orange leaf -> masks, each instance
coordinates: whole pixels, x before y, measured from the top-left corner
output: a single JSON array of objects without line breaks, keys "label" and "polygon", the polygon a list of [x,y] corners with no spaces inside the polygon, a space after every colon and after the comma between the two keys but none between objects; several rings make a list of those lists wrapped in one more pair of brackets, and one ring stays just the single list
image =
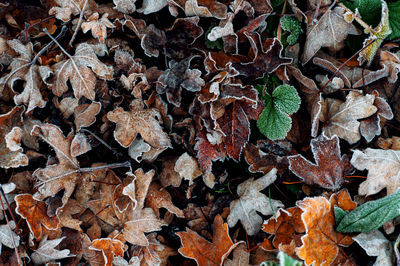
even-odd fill
[{"label": "orange leaf", "polygon": [[92,245],[89,249],[99,250],[101,251],[104,257],[105,261],[105,265],[110,266],[112,265],[112,262],[115,254],[117,256],[123,257],[124,249],[124,245],[120,240],[108,238],[103,238],[101,239],[96,239],[92,241]]},{"label": "orange leaf", "polygon": [[195,260],[199,266],[206,265],[221,265],[223,261],[227,258],[230,253],[240,242],[234,244],[231,239],[229,235],[228,229],[228,225],[224,223],[222,218],[219,214],[214,221],[214,233],[213,238],[211,243],[187,227],[186,232],[181,232],[177,233],[181,240],[183,247],[177,251],[184,256]]},{"label": "orange leaf", "polygon": [[339,206],[346,206],[353,208],[355,206],[347,206],[351,205],[351,200],[346,190],[345,191],[331,197],[330,201],[323,197],[307,198],[297,204],[303,212],[301,216],[306,228],[306,234],[301,238],[303,245],[300,247],[296,248],[296,254],[302,259],[303,259],[306,265],[329,265],[336,261],[346,259],[344,253],[339,246],[349,246],[353,241],[351,236],[342,234],[335,231],[335,220],[333,208],[335,201],[340,203]]},{"label": "orange leaf", "polygon": [[17,213],[27,221],[30,230],[34,237],[34,238],[39,239],[42,237],[42,226],[45,226],[48,230],[58,229],[59,221],[58,217],[49,217],[47,214],[47,208],[45,202],[35,200],[30,194],[22,194],[15,197],[15,200],[17,205],[16,209],[16,213]]}]

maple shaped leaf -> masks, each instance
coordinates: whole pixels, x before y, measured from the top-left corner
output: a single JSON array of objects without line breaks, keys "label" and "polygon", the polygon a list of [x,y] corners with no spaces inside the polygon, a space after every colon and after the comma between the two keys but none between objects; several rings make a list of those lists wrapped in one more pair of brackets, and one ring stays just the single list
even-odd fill
[{"label": "maple shaped leaf", "polygon": [[69,81],[74,92],[74,96],[78,99],[84,96],[88,99],[93,100],[95,99],[95,94],[96,76],[97,76],[103,79],[111,80],[113,76],[113,68],[104,64],[97,58],[96,53],[99,55],[104,55],[106,51],[105,45],[98,45],[97,48],[86,43],[82,43],[77,46],[74,56],[68,54],[69,59],[59,62],[52,66],[54,72],[56,77],[56,80],[52,86],[52,90],[55,95],[60,96],[69,89],[68,88],[67,81]]},{"label": "maple shaped leaf", "polygon": [[190,229],[186,227],[186,232],[181,232],[175,233],[180,237],[183,247],[179,248],[178,252],[184,256],[188,258],[194,259],[199,266],[216,265],[222,265],[223,261],[228,257],[230,253],[240,242],[234,244],[229,235],[228,226],[223,220],[221,216],[217,215],[214,221],[214,232],[212,240],[212,243],[211,243]]},{"label": "maple shaped leaf", "polygon": [[303,179],[306,184],[314,185],[315,184],[330,190],[338,190],[344,182],[344,174],[351,168],[347,156],[340,156],[340,149],[339,140],[337,136],[329,138],[322,134],[318,138],[311,140],[311,149],[314,156],[315,164],[305,158],[301,155],[288,156],[289,164],[289,169],[300,178]]},{"label": "maple shaped leaf", "polygon": [[257,33],[250,33],[246,32],[244,33],[249,40],[254,58],[247,63],[233,63],[232,66],[242,75],[249,77],[261,78],[267,73],[271,73],[283,65],[287,65],[292,62],[292,58],[281,57],[281,52],[283,48],[282,44],[277,38],[271,39],[266,39],[265,41],[261,41],[261,36]]},{"label": "maple shaped leaf", "polygon": [[75,156],[70,155],[75,151],[71,151],[72,143],[74,135],[71,133],[65,138],[62,132],[57,126],[50,124],[44,124],[40,126],[33,126],[32,135],[38,136],[55,150],[56,155],[58,159],[58,164],[47,165],[46,168],[38,169],[34,171],[33,176],[38,179],[38,192],[34,195],[36,199],[42,200],[48,197],[53,197],[60,191],[64,189],[64,194],[62,198],[62,207],[66,204],[69,198],[72,194],[75,188],[76,182],[80,174],[78,173],[79,163]]},{"label": "maple shaped leaf", "polygon": [[385,188],[387,189],[387,195],[394,193],[400,186],[400,151],[394,150],[385,150],[369,148],[363,151],[355,150],[350,162],[357,170],[368,170],[367,180],[361,183],[359,189],[359,195],[370,195],[375,194]]},{"label": "maple shaped leaf", "polygon": [[39,246],[31,256],[32,261],[37,265],[40,264],[45,264],[48,262],[54,261],[54,260],[66,258],[74,256],[75,255],[70,254],[70,250],[67,249],[61,250],[54,249],[67,237],[63,237],[56,239],[52,240],[48,240],[47,235],[40,241]]},{"label": "maple shaped leaf", "polygon": [[14,168],[28,165],[28,157],[22,153],[22,149],[20,146],[20,142],[22,138],[22,130],[19,126],[23,126],[22,119],[22,115],[25,110],[24,106],[15,106],[12,110],[5,114],[0,115],[0,124],[1,128],[0,133],[0,168]]},{"label": "maple shaped leaf", "polygon": [[337,195],[333,195],[329,200],[324,197],[319,197],[307,198],[297,203],[303,212],[301,215],[302,220],[306,229],[306,234],[301,237],[302,246],[295,249],[296,253],[299,258],[303,259],[306,265],[322,265],[324,264],[329,265],[337,261],[341,261],[345,260],[344,251],[339,247],[341,246],[348,247],[353,241],[351,236],[336,232],[335,227],[334,205],[345,207],[348,210],[354,209],[356,205],[351,199],[346,189]]},{"label": "maple shaped leaf", "polygon": [[42,237],[42,226],[46,227],[46,229],[53,230],[57,229],[59,224],[59,219],[55,216],[50,218],[47,214],[47,207],[44,202],[35,200],[30,194],[20,194],[15,197],[16,205],[16,211],[20,216],[26,220],[30,230],[34,237],[34,238],[39,239]]},{"label": "maple shaped leaf", "polygon": [[335,99],[326,98],[322,104],[322,108],[319,119],[325,123],[322,131],[328,138],[336,135],[340,138],[344,139],[351,144],[353,144],[360,140],[361,137],[359,127],[360,129],[360,122],[356,120],[368,117],[376,113],[378,107],[374,106],[375,96],[371,94],[363,95],[361,91],[351,91],[347,96],[345,102]]},{"label": "maple shaped leaf", "polygon": [[0,94],[6,84],[13,90],[15,81],[20,80],[24,80],[25,82],[23,92],[14,96],[15,105],[24,104],[28,106],[27,113],[37,107],[42,108],[46,105],[46,101],[44,101],[40,91],[40,86],[52,73],[51,69],[47,66],[40,66],[31,63],[34,57],[33,45],[30,43],[23,45],[19,40],[15,39],[7,42],[10,47],[17,52],[20,56],[13,59],[10,65],[11,69],[10,73],[0,79]]},{"label": "maple shaped leaf", "polygon": [[54,15],[55,13],[56,18],[62,20],[63,22],[67,22],[71,19],[71,15],[77,15],[84,11],[83,9],[88,10],[97,5],[96,4],[93,0],[85,1],[87,0],[55,0],[53,4],[59,5],[52,7],[49,11],[49,15]]},{"label": "maple shaped leaf", "polygon": [[117,239],[106,238],[102,238],[100,239],[96,239],[92,241],[92,246],[89,247],[90,249],[97,250],[101,251],[104,257],[105,263],[106,266],[111,266],[113,261],[114,256],[118,256],[123,257],[124,249],[124,245],[121,241]]},{"label": "maple shaped leaf", "polygon": [[305,46],[305,49],[302,56],[302,63],[305,64],[312,58],[319,49],[323,47],[327,47],[332,49],[336,51],[340,50],[344,46],[343,42],[346,38],[348,34],[359,34],[359,30],[352,24],[345,21],[343,17],[345,11],[342,7],[337,7],[332,10],[328,9],[320,18],[316,24],[312,19],[309,19],[309,24],[307,27],[307,34]]},{"label": "maple shaped leaf", "polygon": [[277,169],[273,168],[271,171],[262,177],[256,180],[253,178],[249,179],[242,183],[237,188],[237,194],[241,197],[230,204],[230,212],[227,218],[227,221],[230,227],[234,227],[239,220],[240,220],[248,235],[255,235],[260,229],[264,219],[256,212],[260,212],[264,215],[273,215],[283,204],[278,200],[270,199],[264,194],[260,192],[276,180]]},{"label": "maple shaped leaf", "polygon": [[143,209],[136,210],[129,214],[130,215],[127,222],[124,223],[124,228],[122,234],[125,239],[130,243],[135,245],[144,246],[148,246],[149,243],[144,233],[150,232],[157,231],[161,230],[161,226],[166,225],[155,215],[154,211],[150,208],[145,208]]},{"label": "maple shaped leaf", "polygon": [[96,12],[89,16],[89,17],[86,22],[83,22],[81,26],[84,33],[88,32],[90,29],[93,37],[99,39],[100,43],[104,43],[106,38],[107,38],[107,28],[113,28],[115,27],[112,22],[108,20],[108,13],[104,13],[100,19],[99,18],[99,14]]},{"label": "maple shaped leaf", "polygon": [[152,108],[148,109],[144,109],[144,102],[138,99],[132,101],[130,105],[130,111],[125,111],[120,107],[115,109],[114,111],[108,112],[107,117],[109,120],[117,124],[114,134],[115,139],[124,147],[129,147],[139,132],[144,140],[154,148],[167,148],[171,146],[170,140],[167,134],[163,130],[160,124],[161,115],[157,109]]}]

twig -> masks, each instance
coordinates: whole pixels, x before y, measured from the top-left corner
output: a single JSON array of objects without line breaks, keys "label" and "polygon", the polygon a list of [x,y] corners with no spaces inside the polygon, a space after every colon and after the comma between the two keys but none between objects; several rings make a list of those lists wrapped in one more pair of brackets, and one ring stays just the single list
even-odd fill
[{"label": "twig", "polygon": [[78,31],[79,31],[79,30],[81,26],[85,9],[88,2],[88,0],[85,0],[83,7],[80,13],[78,24],[77,23],[76,28],[72,37],[69,43],[69,46],[72,47],[72,43],[73,43]]},{"label": "twig", "polygon": [[109,145],[103,140],[95,134],[92,132],[86,129],[81,129],[80,131],[89,133],[91,135],[98,141],[114,153],[115,155],[120,156],[121,154]]}]

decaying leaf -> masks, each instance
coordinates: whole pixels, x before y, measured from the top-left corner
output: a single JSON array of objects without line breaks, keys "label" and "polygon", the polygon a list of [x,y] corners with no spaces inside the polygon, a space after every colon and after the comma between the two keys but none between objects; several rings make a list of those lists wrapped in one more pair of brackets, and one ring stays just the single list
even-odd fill
[{"label": "decaying leaf", "polygon": [[93,124],[96,120],[96,115],[100,112],[101,108],[101,103],[94,101],[92,103],[88,104],[81,104],[74,108],[74,118],[75,118],[74,122],[76,127],[76,131],[78,131],[82,128],[84,127],[88,127]]},{"label": "decaying leaf", "polygon": [[103,238],[101,239],[96,239],[92,241],[92,246],[88,248],[90,248],[96,250],[100,250],[102,253],[104,257],[105,263],[105,265],[110,266],[112,265],[113,260],[114,256],[118,256],[123,257],[124,249],[124,245],[120,240],[116,239],[107,238]]},{"label": "decaying leaf", "polygon": [[30,230],[33,235],[36,239],[42,239],[42,226],[49,230],[54,230],[58,228],[59,224],[59,220],[56,216],[54,217],[49,217],[47,214],[47,208],[45,202],[35,200],[32,195],[26,194],[21,194],[14,197],[17,204],[16,211],[20,216],[26,220]]},{"label": "decaying leaf", "polygon": [[393,265],[394,257],[392,244],[385,237],[380,231],[376,230],[368,233],[362,233],[352,238],[366,251],[369,256],[377,256],[374,266],[383,265]]},{"label": "decaying leaf", "polygon": [[94,38],[98,38],[101,43],[104,43],[106,38],[107,38],[107,28],[113,28],[115,27],[112,22],[108,20],[108,13],[104,13],[100,19],[99,18],[99,14],[96,12],[91,15],[87,20],[87,21],[82,23],[82,29],[85,34],[90,29]]},{"label": "decaying leaf", "polygon": [[52,90],[55,95],[60,96],[68,90],[67,82],[69,81],[74,92],[74,96],[79,99],[83,96],[91,100],[95,100],[95,94],[96,76],[108,80],[112,79],[113,73],[113,67],[106,65],[99,60],[95,54],[104,55],[106,51],[105,45],[100,45],[96,48],[86,43],[82,43],[77,46],[74,56],[68,55],[69,59],[60,62],[52,66],[52,70],[55,72],[56,80],[52,86]]},{"label": "decaying leaf", "polygon": [[322,104],[322,108],[319,119],[325,123],[322,132],[328,137],[337,136],[344,139],[351,144],[353,144],[361,139],[360,129],[360,123],[358,119],[366,118],[373,115],[377,112],[377,108],[374,104],[375,99],[375,95],[371,94],[364,95],[359,91],[352,91],[347,95],[345,103],[336,99],[326,98]]},{"label": "decaying leaf", "polygon": [[166,208],[169,212],[173,213],[178,217],[184,217],[183,211],[176,207],[172,202],[171,196],[168,192],[168,191],[162,188],[158,185],[154,183],[152,184],[151,184],[149,188],[148,193],[146,200],[146,206],[151,207],[158,218],[160,216],[159,209],[162,208]]},{"label": "decaying leaf", "polygon": [[108,113],[107,118],[111,121],[117,123],[117,126],[114,132],[115,139],[124,147],[129,147],[139,132],[144,140],[154,148],[162,148],[164,149],[170,147],[171,145],[168,135],[165,133],[160,125],[161,116],[158,110],[153,108],[148,109],[144,109],[144,103],[140,100],[133,100],[130,105],[130,112],[125,111],[120,107]]},{"label": "decaying leaf", "polygon": [[359,34],[359,30],[352,24],[345,21],[343,17],[345,10],[340,7],[335,7],[333,10],[329,10],[324,13],[315,25],[311,19],[310,19],[308,23],[307,30],[307,37],[305,45],[305,50],[302,56],[302,63],[305,64],[310,60],[321,47],[327,47],[337,51],[344,46],[343,42],[348,34]]},{"label": "decaying leaf", "polygon": [[195,260],[199,266],[214,265],[221,265],[231,252],[239,243],[234,244],[229,235],[228,228],[228,224],[224,224],[221,215],[216,215],[214,222],[214,231],[213,238],[211,243],[190,229],[186,227],[186,232],[178,232],[177,234],[180,238],[182,243],[182,247],[177,251],[184,256]]},{"label": "decaying leaf", "polygon": [[400,151],[375,149],[368,148],[364,152],[359,150],[354,150],[354,152],[350,162],[357,170],[368,170],[367,180],[360,184],[359,191],[359,195],[370,195],[375,194],[385,188],[387,189],[387,195],[394,193],[400,186]]},{"label": "decaying leaf", "polygon": [[44,264],[48,262],[73,256],[68,249],[60,250],[55,249],[65,237],[57,238],[59,239],[49,240],[47,238],[47,236],[46,236],[40,241],[39,246],[31,256],[32,260],[35,264]]},{"label": "decaying leaf", "polygon": [[5,114],[0,115],[0,124],[1,128],[0,133],[0,167],[5,168],[14,168],[27,165],[28,163],[28,157],[22,153],[22,148],[20,147],[20,143],[22,136],[22,130],[19,126],[23,126],[22,119],[22,115],[25,110],[24,106],[15,106],[12,110]]},{"label": "decaying leaf", "polygon": [[234,227],[239,220],[240,220],[248,235],[255,235],[260,230],[263,220],[257,212],[259,212],[265,215],[273,215],[283,204],[278,200],[270,199],[264,194],[260,192],[271,184],[276,180],[277,169],[273,168],[271,171],[262,177],[256,180],[252,178],[240,184],[237,189],[237,194],[241,197],[230,204],[230,213],[227,218],[227,221],[230,227]]},{"label": "decaying leaf", "polygon": [[351,167],[347,156],[341,156],[340,151],[339,138],[336,136],[329,138],[322,134],[322,135],[315,139],[311,140],[311,149],[313,153],[315,163],[312,163],[301,155],[296,155],[288,157],[289,163],[289,169],[299,177],[303,179],[306,184],[315,184],[327,189],[336,191],[340,189],[344,181],[344,176]]},{"label": "decaying leaf", "polygon": [[20,237],[13,231],[11,231],[15,229],[15,223],[12,221],[10,221],[10,225],[0,225],[0,254],[2,253],[2,247],[1,245],[3,245],[9,248],[19,247],[20,243]]}]

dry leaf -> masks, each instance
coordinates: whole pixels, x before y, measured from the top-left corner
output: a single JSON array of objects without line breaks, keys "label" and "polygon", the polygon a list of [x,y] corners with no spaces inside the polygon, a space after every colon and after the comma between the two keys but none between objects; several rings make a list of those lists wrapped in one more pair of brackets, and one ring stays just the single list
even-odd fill
[{"label": "dry leaf", "polygon": [[278,200],[270,199],[264,194],[260,192],[271,184],[276,180],[277,169],[273,168],[271,171],[262,177],[256,180],[251,178],[239,185],[237,189],[237,193],[240,198],[230,203],[230,213],[227,218],[227,221],[230,227],[234,227],[239,220],[240,220],[248,235],[253,236],[260,230],[263,220],[257,212],[259,212],[265,215],[273,215],[283,204]]},{"label": "dry leaf", "polygon": [[352,91],[347,95],[345,103],[339,100],[329,98],[324,100],[322,104],[322,109],[320,115],[320,120],[325,123],[322,132],[328,137],[337,136],[344,139],[351,144],[353,144],[360,140],[361,137],[359,128],[360,126],[358,119],[366,118],[376,113],[377,108],[374,104],[375,99],[375,95],[371,94],[364,95],[359,91]]},{"label": "dry leaf", "polygon": [[16,211],[20,216],[26,220],[30,230],[33,235],[36,239],[42,239],[42,226],[46,226],[46,229],[53,230],[57,229],[59,224],[59,220],[56,216],[54,217],[49,217],[47,214],[47,207],[44,202],[35,200],[30,194],[20,194],[15,197],[16,205]]},{"label": "dry leaf", "polygon": [[[336,232],[335,229],[335,218],[333,208],[334,202],[334,198],[328,201],[325,197],[316,197],[312,198],[307,198],[297,204],[303,212],[301,217],[306,229],[306,233],[301,239],[303,246],[296,248],[296,254],[302,259],[303,259],[306,265],[316,265],[331,264],[338,260],[343,260],[344,254],[340,247],[341,246],[348,247],[353,241],[351,236]],[[341,204],[349,204],[351,200],[348,199]],[[355,209],[355,203],[353,207]]]},{"label": "dry leaf", "polygon": [[400,137],[394,136],[391,138],[387,138],[385,139],[380,137],[377,141],[377,145],[380,146],[378,147],[385,150],[389,149],[394,150],[400,150]]},{"label": "dry leaf", "polygon": [[0,115],[0,124],[1,128],[0,133],[0,168],[14,168],[28,165],[28,157],[22,153],[22,148],[20,147],[20,143],[22,136],[22,130],[18,126],[23,126],[22,119],[22,115],[25,110],[24,106],[15,106],[12,110],[5,114]]},{"label": "dry leaf", "polygon": [[14,248],[18,248],[20,244],[20,237],[13,231],[11,231],[15,229],[15,224],[12,220],[8,223],[10,224],[0,225],[0,255],[2,252],[2,245],[12,249]]},{"label": "dry leaf", "polygon": [[186,180],[189,180],[189,185],[193,185],[193,180],[198,177],[202,174],[198,167],[197,161],[187,153],[184,153],[176,160],[174,168],[174,171],[178,173],[180,177]]},{"label": "dry leaf", "polygon": [[305,50],[302,56],[302,63],[305,64],[310,60],[321,47],[327,47],[332,49],[336,51],[340,50],[344,46],[343,42],[346,38],[348,34],[359,34],[359,30],[352,24],[345,21],[343,17],[345,10],[340,7],[336,7],[332,10],[330,9],[323,14],[316,24],[310,19],[308,23],[307,30],[307,34],[305,46]]},{"label": "dry leaf", "polygon": [[144,109],[144,103],[140,100],[133,100],[130,105],[130,112],[125,111],[120,107],[108,113],[107,117],[110,121],[115,122],[117,126],[114,132],[114,137],[122,147],[129,147],[139,132],[144,140],[154,148],[169,148],[171,145],[168,135],[163,131],[159,121],[161,116],[158,110],[153,108],[148,109]]},{"label": "dry leaf", "polygon": [[400,151],[375,149],[368,148],[363,152],[355,149],[350,163],[358,170],[368,170],[367,180],[361,183],[358,191],[360,195],[370,195],[375,194],[385,188],[387,189],[387,195],[394,193],[400,186]]},{"label": "dry leaf", "polygon": [[69,58],[53,65],[51,69],[55,72],[56,80],[52,86],[52,90],[55,95],[60,96],[68,90],[67,82],[69,81],[74,92],[74,96],[79,99],[83,96],[91,100],[95,100],[95,94],[96,76],[97,76],[103,79],[111,80],[113,77],[113,68],[104,64],[97,58],[96,54],[100,55],[104,55],[106,51],[105,45],[92,46],[86,43],[82,43],[77,46],[74,56],[68,56]]},{"label": "dry leaf", "polygon": [[160,217],[159,209],[161,208],[165,208],[170,212],[174,214],[178,217],[183,218],[184,216],[183,211],[176,207],[172,202],[171,196],[168,192],[168,191],[162,188],[158,185],[156,183],[152,183],[149,188],[147,197],[146,198],[146,206],[152,208],[157,217]]},{"label": "dry leaf", "polygon": [[179,253],[188,258],[194,259],[199,266],[216,265],[221,265],[228,256],[229,254],[239,243],[234,244],[229,235],[228,229],[228,225],[223,223],[223,219],[220,215],[216,215],[214,222],[214,231],[213,238],[211,243],[190,229],[186,227],[186,232],[178,232],[177,234],[180,238],[182,243],[182,247],[178,250]]},{"label": "dry leaf", "polygon": [[[62,20],[63,22],[67,22],[71,19],[71,15],[79,15],[85,5],[86,0],[55,0],[54,2],[59,6],[52,7],[49,11],[49,15],[54,15],[55,13],[56,18]],[[90,9],[97,4],[93,0],[89,0],[86,5],[85,11]]]},{"label": "dry leaf", "polygon": [[48,262],[54,261],[54,260],[67,258],[73,256],[68,249],[60,250],[55,249],[65,237],[62,237],[57,239],[51,240],[47,240],[47,236],[46,236],[40,241],[39,246],[31,256],[33,263],[38,264],[44,264]]},{"label": "dry leaf", "polygon": [[115,28],[115,27],[112,22],[108,20],[108,13],[104,13],[100,19],[99,18],[99,14],[96,12],[91,15],[88,18],[86,22],[83,22],[81,26],[84,33],[88,32],[90,29],[93,37],[99,39],[100,43],[104,43],[106,38],[107,38],[107,28]]},{"label": "dry leaf", "polygon": [[299,177],[307,184],[313,185],[315,184],[327,189],[335,191],[339,190],[344,181],[344,177],[351,167],[347,156],[341,156],[340,151],[339,138],[335,136],[328,138],[322,135],[315,139],[311,140],[311,149],[314,157],[315,163],[308,160],[301,155],[296,155],[288,157],[290,170]]},{"label": "dry leaf", "polygon": [[117,239],[106,238],[102,238],[100,239],[96,239],[92,241],[92,246],[88,248],[90,249],[97,250],[101,251],[104,257],[105,265],[107,266],[111,266],[113,261],[114,256],[118,256],[123,257],[125,246],[121,241]]},{"label": "dry leaf", "polygon": [[93,101],[92,103],[88,104],[82,104],[75,107],[73,112],[75,120],[74,121],[76,127],[76,131],[78,131],[82,128],[84,127],[88,127],[93,124],[96,120],[96,115],[100,112],[101,108],[101,103],[99,102]]}]

